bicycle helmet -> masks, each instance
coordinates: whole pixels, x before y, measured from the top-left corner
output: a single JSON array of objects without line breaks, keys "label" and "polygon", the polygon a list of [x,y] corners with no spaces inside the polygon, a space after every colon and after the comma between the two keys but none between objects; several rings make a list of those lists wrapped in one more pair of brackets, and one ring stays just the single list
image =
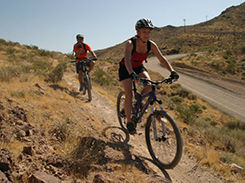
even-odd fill
[{"label": "bicycle helmet", "polygon": [[150,22],[152,21],[146,18],[142,18],[144,19],[141,19],[136,22],[135,29],[138,30],[142,28],[147,28],[154,29],[154,26],[152,22]]},{"label": "bicycle helmet", "polygon": [[79,38],[83,38],[85,37],[81,34],[79,34],[75,37],[78,39]]}]

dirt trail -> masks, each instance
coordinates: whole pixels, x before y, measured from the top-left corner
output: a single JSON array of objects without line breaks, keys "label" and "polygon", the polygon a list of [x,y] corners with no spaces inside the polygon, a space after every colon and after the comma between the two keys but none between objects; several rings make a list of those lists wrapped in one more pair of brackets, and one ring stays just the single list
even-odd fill
[{"label": "dirt trail", "polygon": [[[187,154],[184,153],[180,162],[174,169],[170,170],[166,170],[162,169],[162,170],[153,163],[150,156],[146,145],[144,131],[144,121],[138,125],[137,130],[137,134],[133,136],[131,135],[126,137],[128,145],[129,145],[133,148],[133,152],[137,157],[134,158],[139,158],[145,161],[150,168],[156,172],[160,176],[165,177],[169,179],[174,183],[205,183],[209,182],[214,183],[219,183],[224,182],[216,176],[206,171],[199,167],[198,162],[194,159],[189,158]],[[116,110],[116,104],[112,102],[106,98],[95,89],[97,88],[93,88],[92,93],[92,101],[85,105],[90,105],[90,107],[95,110],[91,111],[94,116],[104,124],[105,128],[109,128],[114,129],[114,133],[122,133],[122,131],[119,132],[116,127],[120,127],[117,117]],[[69,85],[73,85],[76,89],[79,86],[73,83],[66,79]],[[88,96],[84,95],[84,99],[86,100]]]}]

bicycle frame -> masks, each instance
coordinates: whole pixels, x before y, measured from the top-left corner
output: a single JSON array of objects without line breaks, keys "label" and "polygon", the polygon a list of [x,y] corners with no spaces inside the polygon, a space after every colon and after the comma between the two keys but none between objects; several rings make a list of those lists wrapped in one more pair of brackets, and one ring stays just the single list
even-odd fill
[{"label": "bicycle frame", "polygon": [[80,69],[82,71],[83,79],[87,74],[89,77],[90,80],[90,75],[88,67],[89,67],[89,62],[93,61],[89,59],[84,59],[86,60],[75,61],[71,61],[74,62],[81,63],[80,66],[79,71]]},{"label": "bicycle frame", "polygon": [[[135,82],[133,80],[133,89],[134,95],[136,102],[136,106],[132,108],[136,111],[133,111],[133,115],[135,115],[136,119],[137,122],[141,122],[141,121],[146,109],[148,108],[149,104],[152,106],[152,114],[154,111],[153,104],[156,102],[158,102],[160,106],[161,110],[162,108],[162,104],[161,100],[157,100],[156,93],[156,91],[155,86],[152,86],[152,91],[148,93],[144,94],[143,95],[137,92],[137,90]],[[148,97],[147,101],[146,102],[143,106],[142,110],[139,113],[140,106],[141,108],[142,101],[145,97],[146,98]]]}]

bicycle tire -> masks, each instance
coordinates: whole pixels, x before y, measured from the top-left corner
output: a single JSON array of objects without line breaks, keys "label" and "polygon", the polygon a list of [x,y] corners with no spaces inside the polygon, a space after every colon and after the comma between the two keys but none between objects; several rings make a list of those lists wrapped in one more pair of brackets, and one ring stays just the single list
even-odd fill
[{"label": "bicycle tire", "polygon": [[85,95],[86,93],[86,75],[83,71],[83,87],[82,94]]},{"label": "bicycle tire", "polygon": [[120,125],[124,130],[127,130],[126,123],[127,123],[126,118],[125,111],[123,115],[123,113],[125,100],[125,93],[126,92],[122,91],[118,94],[117,101],[117,114]]},{"label": "bicycle tire", "polygon": [[[156,111],[147,118],[147,121],[145,129],[145,136],[148,149],[151,156],[156,163],[161,167],[165,169],[171,169],[175,167],[179,162],[181,158],[183,149],[183,144],[181,134],[178,126],[176,122],[167,112],[163,111]],[[165,140],[160,141],[160,139],[156,140],[155,139],[153,131],[153,123],[154,125],[153,119],[154,119],[156,126],[156,130],[159,138],[161,133],[161,138],[162,140],[163,132],[162,123],[165,123],[166,131],[166,135],[169,137],[164,141]],[[164,122],[159,119],[164,119]],[[158,121],[160,120],[161,122]]]},{"label": "bicycle tire", "polygon": [[84,80],[85,86],[86,91],[87,89],[88,95],[88,100],[91,101],[92,100],[91,85],[90,80],[88,74],[85,74]]}]

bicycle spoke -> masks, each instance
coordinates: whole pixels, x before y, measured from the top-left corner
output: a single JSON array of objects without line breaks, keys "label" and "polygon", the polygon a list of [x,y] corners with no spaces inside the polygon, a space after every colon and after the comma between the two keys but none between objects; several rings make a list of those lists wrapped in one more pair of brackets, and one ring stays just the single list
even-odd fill
[{"label": "bicycle spoke", "polygon": [[171,117],[169,121],[169,119],[161,117],[155,115],[151,115],[151,118],[148,119],[146,130],[146,139],[149,151],[153,159],[158,163],[165,168],[172,168],[177,165],[180,159],[182,152],[182,142],[178,128],[176,128],[175,123],[174,124]]}]

